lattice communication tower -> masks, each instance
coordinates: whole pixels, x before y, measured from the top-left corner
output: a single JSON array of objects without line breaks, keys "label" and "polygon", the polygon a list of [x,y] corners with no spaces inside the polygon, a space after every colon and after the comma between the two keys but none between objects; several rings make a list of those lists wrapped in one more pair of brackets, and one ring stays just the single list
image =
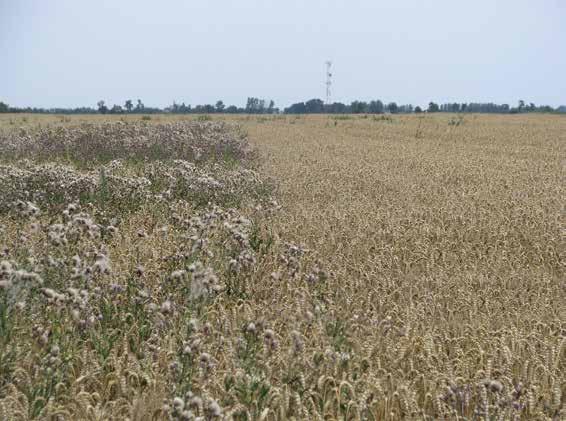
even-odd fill
[{"label": "lattice communication tower", "polygon": [[332,63],[331,61],[326,61],[326,104],[329,105],[331,104],[331,96],[332,76],[331,69]]}]

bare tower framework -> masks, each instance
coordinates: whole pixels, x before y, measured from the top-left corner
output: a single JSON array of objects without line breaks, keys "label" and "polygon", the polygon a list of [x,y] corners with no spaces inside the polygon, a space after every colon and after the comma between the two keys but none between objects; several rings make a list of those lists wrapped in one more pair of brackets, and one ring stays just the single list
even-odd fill
[{"label": "bare tower framework", "polygon": [[331,104],[331,93],[332,77],[331,68],[332,62],[330,61],[326,61],[326,104],[329,105]]}]

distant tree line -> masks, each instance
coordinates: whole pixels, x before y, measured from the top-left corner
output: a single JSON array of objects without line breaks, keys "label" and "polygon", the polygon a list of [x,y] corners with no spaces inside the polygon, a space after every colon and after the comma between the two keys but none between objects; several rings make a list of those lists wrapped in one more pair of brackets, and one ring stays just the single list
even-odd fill
[{"label": "distant tree line", "polygon": [[[347,104],[336,102],[327,105],[320,99],[314,99],[296,103],[282,110],[287,114],[315,114],[319,113],[340,114],[379,114],[388,113],[395,114],[448,112],[453,113],[499,113],[508,114],[538,112],[549,113],[555,112],[566,113],[566,105],[555,108],[547,105],[540,106],[520,100],[517,106],[512,107],[508,104],[482,103],[452,103],[438,104],[430,101],[427,108],[423,109],[419,106],[414,107],[410,104],[399,105],[395,102],[384,103],[380,99],[367,102],[357,100]],[[32,113],[55,114],[153,114],[162,113],[185,114],[211,114],[215,113],[236,114],[278,114],[282,111],[276,107],[273,100],[269,101],[255,97],[248,97],[244,108],[233,105],[227,106],[220,100],[214,104],[208,104],[191,106],[184,103],[179,104],[175,102],[170,106],[163,108],[145,106],[139,98],[135,102],[130,99],[126,100],[123,105],[107,106],[104,100],[98,101],[96,108],[89,107],[69,108],[24,108],[12,107],[0,101],[0,113]]]},{"label": "distant tree line", "polygon": [[398,105],[394,102],[384,104],[381,100],[377,100],[369,102],[357,101],[352,101],[349,105],[338,102],[330,104],[324,104],[322,100],[318,99],[312,99],[308,101],[296,103],[286,108],[283,112],[290,114],[311,114],[320,113],[343,114],[379,114],[387,112],[394,113],[412,113],[421,107],[414,108],[412,105]]},{"label": "distant tree line", "polygon": [[560,110],[566,107],[562,106],[555,109],[549,105],[537,106],[533,103],[526,104],[523,100],[520,100],[517,107],[510,107],[509,104],[481,103],[450,103],[440,105],[440,112],[460,112],[483,113],[512,113],[535,112],[564,112]]},{"label": "distant tree line", "polygon": [[474,113],[500,113],[507,114],[531,112],[566,112],[566,106],[560,106],[555,109],[549,105],[541,106],[537,106],[533,103],[527,104],[521,99],[516,107],[511,107],[507,104],[483,103],[448,103],[440,105],[434,102],[430,102],[425,110],[418,106],[414,107],[410,104],[404,105],[399,105],[395,102],[391,102],[386,104],[380,100],[376,100],[368,102],[360,101],[353,101],[349,105],[338,102],[330,104],[324,104],[322,100],[318,99],[312,99],[308,101],[296,103],[284,109],[284,112],[288,114],[314,114],[319,113],[342,114],[380,114],[385,113],[398,114],[419,113],[426,112],[431,113],[442,112],[459,113],[463,112]]},{"label": "distant tree line", "polygon": [[54,108],[20,107],[11,107],[7,104],[0,101],[0,113],[25,113],[48,114],[94,114],[98,113],[98,110],[90,107],[66,108]]},{"label": "distant tree line", "polygon": [[216,113],[239,114],[276,114],[280,113],[280,109],[276,108],[273,100],[267,100],[254,97],[248,97],[245,107],[239,107],[232,105],[226,106],[222,100],[217,101],[214,105],[208,104],[192,106],[184,103],[179,104],[175,102],[170,106],[163,108],[145,106],[142,100],[138,99],[135,103],[130,99],[126,100],[123,105],[115,104],[109,107],[104,100],[97,101],[96,108],[89,107],[71,108],[53,108],[11,107],[0,101],[0,113],[28,113],[51,114],[153,114],[162,113],[185,114],[209,114]]}]

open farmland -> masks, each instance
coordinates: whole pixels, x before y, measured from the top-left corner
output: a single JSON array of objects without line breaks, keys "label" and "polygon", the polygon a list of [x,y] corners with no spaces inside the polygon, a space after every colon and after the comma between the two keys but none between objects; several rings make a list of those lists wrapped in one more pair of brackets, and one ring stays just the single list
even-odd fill
[{"label": "open farmland", "polygon": [[211,122],[161,116],[138,122],[138,118],[1,116],[0,129],[0,418],[123,419],[435,419],[560,419],[566,417],[566,251],[564,226],[566,119],[558,116],[458,116],[457,115],[213,117]]}]

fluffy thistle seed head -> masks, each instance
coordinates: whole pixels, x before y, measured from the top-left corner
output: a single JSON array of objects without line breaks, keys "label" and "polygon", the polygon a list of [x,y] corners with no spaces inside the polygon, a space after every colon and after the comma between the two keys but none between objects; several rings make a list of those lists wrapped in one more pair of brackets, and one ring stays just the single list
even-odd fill
[{"label": "fluffy thistle seed head", "polygon": [[305,313],[305,318],[307,322],[308,323],[312,323],[312,322],[314,319],[314,315],[311,311],[307,310]]},{"label": "fluffy thistle seed head", "polygon": [[71,260],[73,266],[76,267],[80,267],[81,263],[81,260],[79,256],[78,255],[74,255]]},{"label": "fluffy thistle seed head", "polygon": [[172,280],[176,281],[180,281],[181,280],[185,277],[186,273],[184,270],[174,270],[176,271],[172,272],[170,276]]},{"label": "fluffy thistle seed head", "polygon": [[172,312],[172,305],[171,301],[167,300],[164,302],[163,302],[160,308],[161,313],[166,314],[168,314]]},{"label": "fluffy thistle seed head", "polygon": [[209,354],[207,353],[202,353],[200,356],[199,360],[202,367],[209,367],[211,363],[211,358]]},{"label": "fluffy thistle seed head", "polygon": [[299,353],[303,351],[304,347],[304,343],[301,335],[298,331],[294,330],[291,333],[291,335],[293,343],[293,349],[295,353]]},{"label": "fluffy thistle seed head", "polygon": [[147,238],[148,236],[148,234],[144,231],[146,230],[141,229],[137,231],[137,236],[140,238]]},{"label": "fluffy thistle seed head", "polygon": [[190,398],[189,403],[189,405],[190,407],[199,409],[202,408],[203,403],[202,399],[198,396],[194,395]]},{"label": "fluffy thistle seed head", "polygon": [[179,397],[175,397],[173,400],[173,407],[176,411],[181,412],[183,409],[185,405],[185,403],[183,399]]},{"label": "fluffy thistle seed head", "polygon": [[181,420],[185,421],[189,421],[195,419],[195,417],[192,411],[188,410],[184,410],[181,414]]},{"label": "fluffy thistle seed head", "polygon": [[503,384],[500,382],[496,380],[490,380],[488,384],[489,388],[492,392],[499,393],[501,393],[503,389]]},{"label": "fluffy thistle seed head", "polygon": [[207,411],[210,417],[219,417],[222,415],[222,411],[219,405],[216,401],[211,398],[210,397],[207,403]]},{"label": "fluffy thistle seed head", "polygon": [[275,332],[271,329],[266,329],[264,333],[264,335],[265,339],[270,340],[274,339],[275,337]]}]

